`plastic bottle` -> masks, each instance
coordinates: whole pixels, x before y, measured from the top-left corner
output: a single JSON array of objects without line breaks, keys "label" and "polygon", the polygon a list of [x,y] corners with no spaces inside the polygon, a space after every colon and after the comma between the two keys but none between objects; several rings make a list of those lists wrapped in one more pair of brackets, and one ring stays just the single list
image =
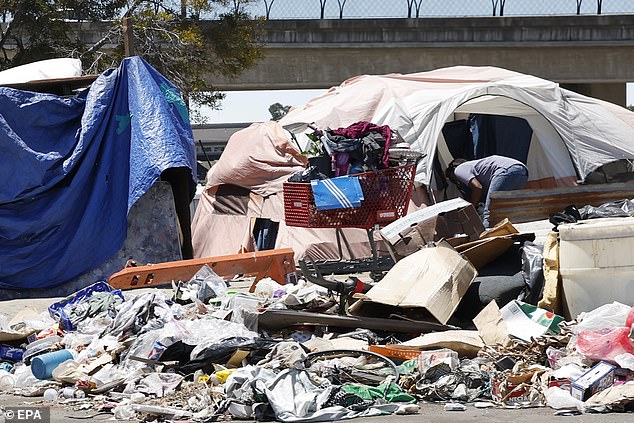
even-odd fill
[{"label": "plastic bottle", "polygon": [[2,370],[0,370],[0,392],[5,392],[10,391],[14,388],[15,384],[15,377],[10,373],[6,371]]},{"label": "plastic bottle", "polygon": [[50,388],[44,392],[44,393],[43,397],[45,401],[55,401],[58,397],[58,392],[56,389]]},{"label": "plastic bottle", "polygon": [[62,396],[65,398],[69,399],[74,398],[80,399],[81,398],[85,398],[85,392],[81,390],[74,387],[67,387],[62,389]]}]

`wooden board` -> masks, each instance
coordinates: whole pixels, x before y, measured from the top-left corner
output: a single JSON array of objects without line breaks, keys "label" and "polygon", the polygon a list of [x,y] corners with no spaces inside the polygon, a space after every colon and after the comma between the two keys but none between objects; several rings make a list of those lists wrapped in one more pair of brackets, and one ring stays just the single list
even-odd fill
[{"label": "wooden board", "polygon": [[519,223],[545,219],[548,219],[551,214],[562,211],[566,206],[573,205],[580,208],[586,205],[598,206],[607,202],[629,198],[630,200],[634,195],[634,183],[612,183],[608,184],[584,185],[571,187],[548,189],[532,189],[509,191],[491,192],[490,217],[490,222],[498,222],[507,217],[512,223]]},{"label": "wooden board", "polygon": [[220,277],[232,277],[239,274],[255,276],[255,280],[249,291],[253,292],[258,281],[263,278],[270,277],[281,285],[296,279],[293,249],[281,249],[206,258],[160,263],[144,266],[128,267],[112,275],[108,282],[111,286],[118,289],[148,287],[168,284],[174,281],[188,281],[205,265],[210,266]]}]

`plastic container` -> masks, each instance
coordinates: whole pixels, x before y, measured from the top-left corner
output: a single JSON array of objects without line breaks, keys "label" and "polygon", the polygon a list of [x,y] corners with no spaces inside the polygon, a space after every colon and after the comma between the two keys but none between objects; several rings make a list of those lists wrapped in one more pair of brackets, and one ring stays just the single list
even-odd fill
[{"label": "plastic container", "polygon": [[14,388],[15,384],[15,379],[14,375],[6,371],[2,370],[0,370],[0,392],[6,392],[10,391]]},{"label": "plastic container", "polygon": [[62,338],[58,336],[52,336],[35,341],[28,345],[23,355],[23,360],[25,364],[29,365],[32,358],[38,355],[43,354],[49,351],[55,343],[61,342]]},{"label": "plastic container", "polygon": [[67,360],[74,359],[70,351],[66,349],[62,350],[51,352],[34,357],[31,361],[31,369],[34,376],[39,379],[42,380],[50,379],[52,376],[52,372],[62,363]]},{"label": "plastic container", "polygon": [[62,389],[61,393],[63,397],[67,399],[76,398],[76,399],[85,398],[85,393],[77,388],[73,387],[66,387]]},{"label": "plastic container", "polygon": [[0,360],[3,360],[13,362],[17,362],[21,361],[25,350],[21,348],[18,348],[5,345],[0,345]]},{"label": "plastic container", "polygon": [[598,307],[615,301],[632,306],[634,302],[634,218],[610,219],[597,219],[559,226],[560,240],[560,272],[562,277],[564,297],[569,313],[566,317],[575,318],[579,313],[590,311]]},{"label": "plastic container", "polygon": [[59,394],[57,390],[52,388],[49,388],[44,392],[43,397],[44,400],[49,402],[54,401],[57,399]]}]

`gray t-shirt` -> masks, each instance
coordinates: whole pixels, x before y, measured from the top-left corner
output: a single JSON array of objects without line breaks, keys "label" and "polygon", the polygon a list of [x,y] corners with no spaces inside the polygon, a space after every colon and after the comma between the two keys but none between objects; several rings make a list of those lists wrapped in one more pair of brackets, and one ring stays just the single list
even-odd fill
[{"label": "gray t-shirt", "polygon": [[495,175],[514,166],[521,166],[526,169],[525,165],[520,161],[504,156],[493,155],[482,159],[468,161],[456,167],[455,172],[456,178],[461,182],[467,186],[474,177],[478,180],[486,191]]}]

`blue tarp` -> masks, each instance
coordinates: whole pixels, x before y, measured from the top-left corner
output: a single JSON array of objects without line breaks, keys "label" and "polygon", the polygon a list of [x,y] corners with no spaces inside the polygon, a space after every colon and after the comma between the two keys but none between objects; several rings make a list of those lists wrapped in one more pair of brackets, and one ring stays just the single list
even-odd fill
[{"label": "blue tarp", "polygon": [[61,284],[98,266],[116,253],[126,238],[128,212],[132,206],[152,185],[167,168],[178,167],[195,168],[195,150],[187,109],[178,90],[167,80],[141,58],[133,57],[124,60],[120,66],[101,74],[84,94],[76,98],[67,98],[0,87],[0,223],[0,288],[24,289],[49,287]]}]

